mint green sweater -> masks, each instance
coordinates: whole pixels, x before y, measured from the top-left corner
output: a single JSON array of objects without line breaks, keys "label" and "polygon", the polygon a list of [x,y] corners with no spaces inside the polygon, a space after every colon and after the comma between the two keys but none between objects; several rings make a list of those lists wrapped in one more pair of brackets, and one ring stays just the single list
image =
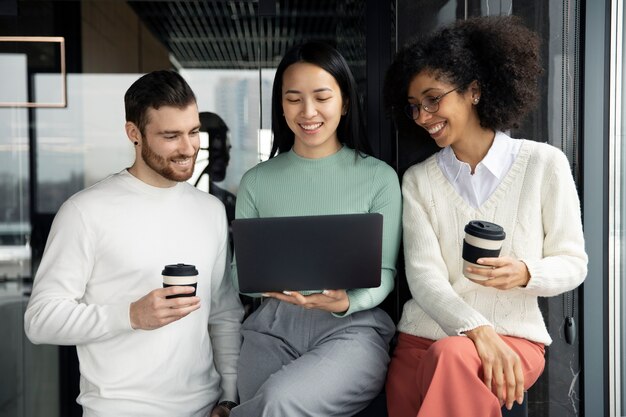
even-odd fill
[{"label": "mint green sweater", "polygon": [[[401,235],[401,194],[397,174],[390,166],[375,158],[355,156],[355,151],[345,146],[341,150],[330,156],[319,159],[302,158],[292,151],[281,154],[250,169],[242,178],[237,196],[236,218],[268,217],[337,214],[377,212],[383,215],[383,239],[381,284],[378,288],[347,289],[351,307],[342,316],[375,307],[383,301],[393,288],[396,262]],[[232,273],[236,284],[236,265],[233,261]]]}]

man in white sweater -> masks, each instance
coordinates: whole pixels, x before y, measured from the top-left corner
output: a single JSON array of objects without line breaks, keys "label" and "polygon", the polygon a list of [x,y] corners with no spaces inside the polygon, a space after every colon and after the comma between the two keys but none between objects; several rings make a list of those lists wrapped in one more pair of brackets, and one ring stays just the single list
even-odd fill
[{"label": "man in white sweater", "polygon": [[[136,157],[132,166],[71,197],[60,209],[53,223],[44,254],[35,279],[31,298],[25,314],[25,331],[31,342],[77,346],[81,372],[79,402],[86,416],[163,416],[226,417],[236,400],[236,366],[240,345],[239,329],[243,313],[241,304],[228,276],[228,230],[224,207],[217,199],[184,183],[192,174],[199,147],[199,119],[195,96],[185,81],[174,71],[156,71],[143,76],[130,87],[125,96],[126,116],[126,134],[135,147]],[[194,264],[198,271],[197,296],[189,296],[194,287],[176,286],[163,288],[161,272],[166,264]],[[186,297],[165,298],[182,294]]]}]

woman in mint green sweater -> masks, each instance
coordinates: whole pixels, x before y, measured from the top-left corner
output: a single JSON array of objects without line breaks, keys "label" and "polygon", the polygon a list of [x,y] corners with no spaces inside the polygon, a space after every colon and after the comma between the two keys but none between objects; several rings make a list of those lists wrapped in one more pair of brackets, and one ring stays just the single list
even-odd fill
[{"label": "woman in mint green sweater", "polygon": [[[238,366],[238,387],[241,404],[232,410],[231,416],[352,416],[367,405],[382,389],[389,361],[388,344],[395,330],[392,320],[378,306],[393,289],[397,253],[401,234],[401,197],[397,175],[391,167],[369,155],[370,149],[364,132],[356,85],[345,59],[333,48],[320,42],[310,42],[288,51],[277,69],[273,87],[272,124],[274,139],[271,158],[248,171],[242,179],[237,199],[236,218],[317,215],[380,212],[384,217],[381,284],[378,288],[356,289],[321,289],[311,294],[288,291],[267,294],[263,304],[243,323],[242,332],[244,338]],[[232,266],[236,278],[236,264]]]}]

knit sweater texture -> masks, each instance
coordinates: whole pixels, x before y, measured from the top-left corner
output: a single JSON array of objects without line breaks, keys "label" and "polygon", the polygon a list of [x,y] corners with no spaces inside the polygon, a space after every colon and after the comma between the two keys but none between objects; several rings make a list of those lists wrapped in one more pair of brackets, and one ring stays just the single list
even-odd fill
[{"label": "knit sweater texture", "polygon": [[[219,399],[236,400],[236,365],[240,344],[239,330],[243,309],[226,271],[228,253],[226,216],[223,205],[215,198],[182,182],[170,188],[151,187],[124,170],[73,196],[63,204],[54,220],[44,254],[35,279],[31,298],[25,316],[25,331],[32,342],[77,346],[81,373],[79,403],[83,406],[84,416],[185,416],[204,417]],[[197,294],[201,300],[201,307],[184,318],[154,330],[135,330],[130,326],[129,305],[155,289],[162,287],[162,270],[165,265],[176,263],[195,264],[198,270]]]},{"label": "knit sweater texture", "polygon": [[[371,156],[363,157],[345,145],[340,151],[325,158],[311,159],[301,157],[292,150],[281,154],[252,168],[242,177],[237,198],[236,218],[318,215],[360,213],[381,213],[383,217],[383,233],[381,284],[378,288],[347,289],[350,303],[349,309],[341,316],[372,308],[381,303],[394,287],[394,278],[401,233],[401,194],[397,174],[390,166]],[[233,275],[236,279],[236,263],[233,261]]]},{"label": "knit sweater texture", "polygon": [[[435,340],[465,332],[483,325],[492,325],[499,334],[519,337],[549,345],[551,341],[538,306],[538,297],[554,296],[577,287],[585,278],[587,271],[587,256],[585,252],[579,200],[568,162],[564,154],[556,148],[547,144],[523,140],[515,161],[507,174],[491,196],[479,208],[474,208],[461,198],[440,170],[435,155],[407,170],[403,179],[402,191],[404,200],[403,221],[406,274],[412,298],[405,303],[398,330],[410,334]],[[500,253],[522,260],[526,265],[531,277],[526,287],[503,290],[484,287],[465,278],[462,272],[462,250],[465,225],[472,220],[483,220],[501,225],[507,234]]]}]

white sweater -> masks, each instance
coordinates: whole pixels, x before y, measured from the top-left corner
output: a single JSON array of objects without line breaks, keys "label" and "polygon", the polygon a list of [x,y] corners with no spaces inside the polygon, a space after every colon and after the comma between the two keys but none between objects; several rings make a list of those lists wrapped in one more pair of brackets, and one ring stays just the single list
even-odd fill
[{"label": "white sweater", "polygon": [[[226,216],[222,205],[217,199],[184,183],[165,189],[147,185],[124,170],[73,196],[65,202],[55,217],[25,316],[25,331],[33,343],[77,345],[81,373],[79,403],[83,406],[84,416],[204,416],[219,399],[236,400],[236,365],[240,343],[239,330],[243,309],[229,278],[225,275],[228,253]],[[201,300],[201,308],[180,320],[153,331],[132,330],[129,317],[129,305],[154,289],[162,287],[161,271],[164,265],[174,263],[195,264],[199,272],[197,293]]]},{"label": "white sweater", "polygon": [[[408,170],[403,179],[404,206],[403,211],[404,245],[407,279],[413,298],[405,304],[398,330],[410,334],[435,340],[452,335],[461,335],[466,331],[482,325],[492,325],[499,334],[520,337],[549,345],[551,341],[538,306],[537,296],[553,296],[577,287],[585,278],[587,271],[587,256],[585,252],[579,201],[567,159],[561,151],[551,145],[523,140],[517,157],[510,170],[492,195],[477,209],[471,207],[458,194],[440,170],[435,155]],[[471,220],[484,220],[500,224],[507,234],[500,253],[522,260],[527,265],[531,278],[527,286],[505,291],[484,287],[463,277],[461,256],[465,225]]]}]

